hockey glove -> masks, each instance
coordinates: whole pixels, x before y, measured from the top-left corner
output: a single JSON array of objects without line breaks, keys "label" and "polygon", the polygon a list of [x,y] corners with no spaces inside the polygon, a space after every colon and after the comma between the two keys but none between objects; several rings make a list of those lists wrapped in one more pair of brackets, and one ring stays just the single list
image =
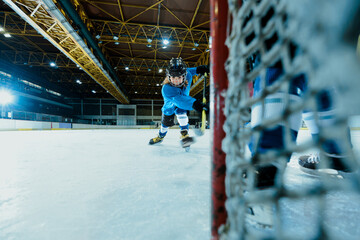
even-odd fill
[{"label": "hockey glove", "polygon": [[196,100],[193,104],[193,109],[200,113],[202,113],[202,109],[203,111],[204,109],[207,114],[209,111],[209,104],[207,103],[205,104],[198,100]]},{"label": "hockey glove", "polygon": [[198,66],[196,69],[196,74],[205,75],[203,74],[208,73],[210,72],[209,67],[209,65],[200,65],[202,66]]}]

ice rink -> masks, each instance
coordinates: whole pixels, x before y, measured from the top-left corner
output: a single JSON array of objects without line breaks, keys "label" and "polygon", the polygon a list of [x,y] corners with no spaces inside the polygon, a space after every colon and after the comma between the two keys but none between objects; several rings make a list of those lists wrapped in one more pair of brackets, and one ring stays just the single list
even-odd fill
[{"label": "ice rink", "polygon": [[[80,130],[46,131],[4,131],[0,133],[0,239],[39,240],[52,239],[83,240],[153,240],[202,240],[210,239],[210,173],[211,169],[210,156],[210,132],[206,132],[191,148],[190,152],[185,152],[179,145],[179,130],[171,129],[163,143],[157,146],[148,146],[148,140],[157,134],[157,130],[147,130]],[[360,239],[360,198],[356,195],[340,192],[327,194],[331,204],[328,210],[325,226],[340,239]],[[308,240],[317,230],[315,209],[317,205],[314,200],[292,202],[288,200],[283,202],[284,218],[284,228]],[[301,173],[294,159],[289,163],[286,176],[287,184],[295,188],[316,183],[318,179],[309,177]],[[352,133],[354,146],[359,146],[360,132],[356,131]],[[309,138],[307,131],[301,131],[299,141]]]}]

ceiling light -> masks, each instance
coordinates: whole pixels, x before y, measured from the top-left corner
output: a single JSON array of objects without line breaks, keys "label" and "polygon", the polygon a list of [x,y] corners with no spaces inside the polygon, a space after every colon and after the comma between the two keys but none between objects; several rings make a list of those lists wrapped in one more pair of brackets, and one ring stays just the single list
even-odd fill
[{"label": "ceiling light", "polygon": [[135,94],[137,94],[137,91],[135,91]]},{"label": "ceiling light", "polygon": [[163,42],[164,45],[168,45],[169,44],[169,40],[168,39],[164,39]]},{"label": "ceiling light", "polygon": [[12,36],[8,33],[6,33],[3,35],[7,38],[10,38]]},{"label": "ceiling light", "polygon": [[197,49],[196,48],[192,48],[193,51]]},{"label": "ceiling light", "polygon": [[158,82],[156,85],[157,86],[159,86]]},{"label": "ceiling light", "polygon": [[199,46],[199,43],[194,43],[194,46],[197,47]]},{"label": "ceiling light", "polygon": [[11,93],[4,89],[3,89],[1,90],[0,91],[0,103],[1,105],[5,105],[11,103],[13,100],[13,95],[11,95]]},{"label": "ceiling light", "polygon": [[117,36],[113,36],[114,41],[115,40],[118,40],[119,38]]},{"label": "ceiling light", "polygon": [[153,42],[152,41],[152,39],[148,38],[147,41],[149,43]]},{"label": "ceiling light", "polygon": [[210,50],[211,49],[206,49],[206,52],[209,52]]},{"label": "ceiling light", "polygon": [[54,62],[50,62],[50,66],[52,67],[56,67],[56,63]]},{"label": "ceiling light", "polygon": [[101,36],[100,35],[96,35],[95,39],[96,37],[96,39],[100,39]]},{"label": "ceiling light", "polygon": [[165,49],[168,47],[166,46],[161,47],[164,49]]},{"label": "ceiling light", "polygon": [[1,27],[0,28],[0,32],[3,32],[5,29]]},{"label": "ceiling light", "polygon": [[115,42],[115,45],[119,45],[119,42]]},{"label": "ceiling light", "polygon": [[127,67],[126,65],[125,70],[127,70],[128,72],[129,68],[128,65]]},{"label": "ceiling light", "polygon": [[148,49],[149,48],[153,46],[151,44],[147,44]]},{"label": "ceiling light", "polygon": [[79,80],[76,80],[76,83],[81,84],[83,83]]},{"label": "ceiling light", "polygon": [[149,67],[148,69],[149,73],[151,70]]},{"label": "ceiling light", "polygon": [[95,94],[97,92],[95,90],[91,90],[93,91],[91,92]]},{"label": "ceiling light", "polygon": [[163,69],[161,67],[159,70],[159,73],[162,73],[163,71]]}]

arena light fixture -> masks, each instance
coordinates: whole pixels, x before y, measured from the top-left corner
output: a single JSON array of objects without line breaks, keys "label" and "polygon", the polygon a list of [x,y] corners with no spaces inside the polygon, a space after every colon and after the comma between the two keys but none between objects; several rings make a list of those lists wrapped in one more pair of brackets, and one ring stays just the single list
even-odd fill
[{"label": "arena light fixture", "polygon": [[147,44],[148,49],[149,48],[153,46],[151,44]]},{"label": "arena light fixture", "polygon": [[162,73],[163,71],[163,69],[161,67],[159,70],[159,73]]},{"label": "arena light fixture", "polygon": [[194,46],[197,47],[199,46],[199,43],[194,43]]},{"label": "arena light fixture", "polygon": [[164,39],[163,42],[164,45],[168,45],[169,44],[169,40],[168,39]]},{"label": "arena light fixture", "polygon": [[113,35],[113,39],[117,41],[119,38],[120,37],[114,36]]},{"label": "arena light fixture", "polygon": [[56,67],[56,63],[55,62],[51,62],[48,64],[52,67]]},{"label": "arena light fixture", "polygon": [[161,47],[164,49],[165,49],[168,47],[166,46]]},{"label": "arena light fixture", "polygon": [[7,38],[10,38],[12,36],[8,33],[6,33],[3,35]]},{"label": "arena light fixture", "polygon": [[0,27],[0,32],[4,32],[6,30],[2,27]]},{"label": "arena light fixture", "polygon": [[9,91],[5,89],[1,89],[0,92],[0,104],[2,105],[6,105],[11,103],[12,101],[13,103],[13,96]]},{"label": "arena light fixture", "polygon": [[119,45],[119,42],[115,42],[115,45]]},{"label": "arena light fixture", "polygon": [[76,79],[76,83],[81,84],[83,83],[78,79],[77,81]]},{"label": "arena light fixture", "polygon": [[127,67],[126,65],[125,70],[128,71],[129,69],[128,65]]},{"label": "arena light fixture", "polygon": [[93,91],[91,92],[95,94],[97,92],[95,90],[91,90]]},{"label": "arena light fixture", "polygon": [[152,41],[152,39],[148,38],[147,41],[149,43],[153,42]]},{"label": "arena light fixture", "polygon": [[94,38],[99,39],[102,37],[100,35],[95,35],[97,36]]}]

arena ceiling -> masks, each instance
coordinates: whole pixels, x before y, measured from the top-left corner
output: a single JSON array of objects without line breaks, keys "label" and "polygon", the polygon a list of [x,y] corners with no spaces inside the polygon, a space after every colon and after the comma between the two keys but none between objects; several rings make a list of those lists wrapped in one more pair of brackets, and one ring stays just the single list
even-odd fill
[{"label": "arena ceiling", "polygon": [[[99,1],[83,0],[3,0],[0,7],[0,25],[2,32],[0,39],[0,58],[29,71],[35,72],[48,81],[66,90],[68,96],[78,96],[82,98],[109,98],[114,97],[123,103],[127,103],[134,99],[161,99],[161,83],[166,75],[160,70],[165,68],[169,60],[173,57],[182,57],[190,67],[202,64],[208,64],[209,58],[210,16],[209,11],[209,0],[103,0]],[[202,87],[193,91],[192,95],[196,94]],[[12,37],[5,37],[3,33],[8,33]],[[50,63],[56,64],[51,67]]]}]

